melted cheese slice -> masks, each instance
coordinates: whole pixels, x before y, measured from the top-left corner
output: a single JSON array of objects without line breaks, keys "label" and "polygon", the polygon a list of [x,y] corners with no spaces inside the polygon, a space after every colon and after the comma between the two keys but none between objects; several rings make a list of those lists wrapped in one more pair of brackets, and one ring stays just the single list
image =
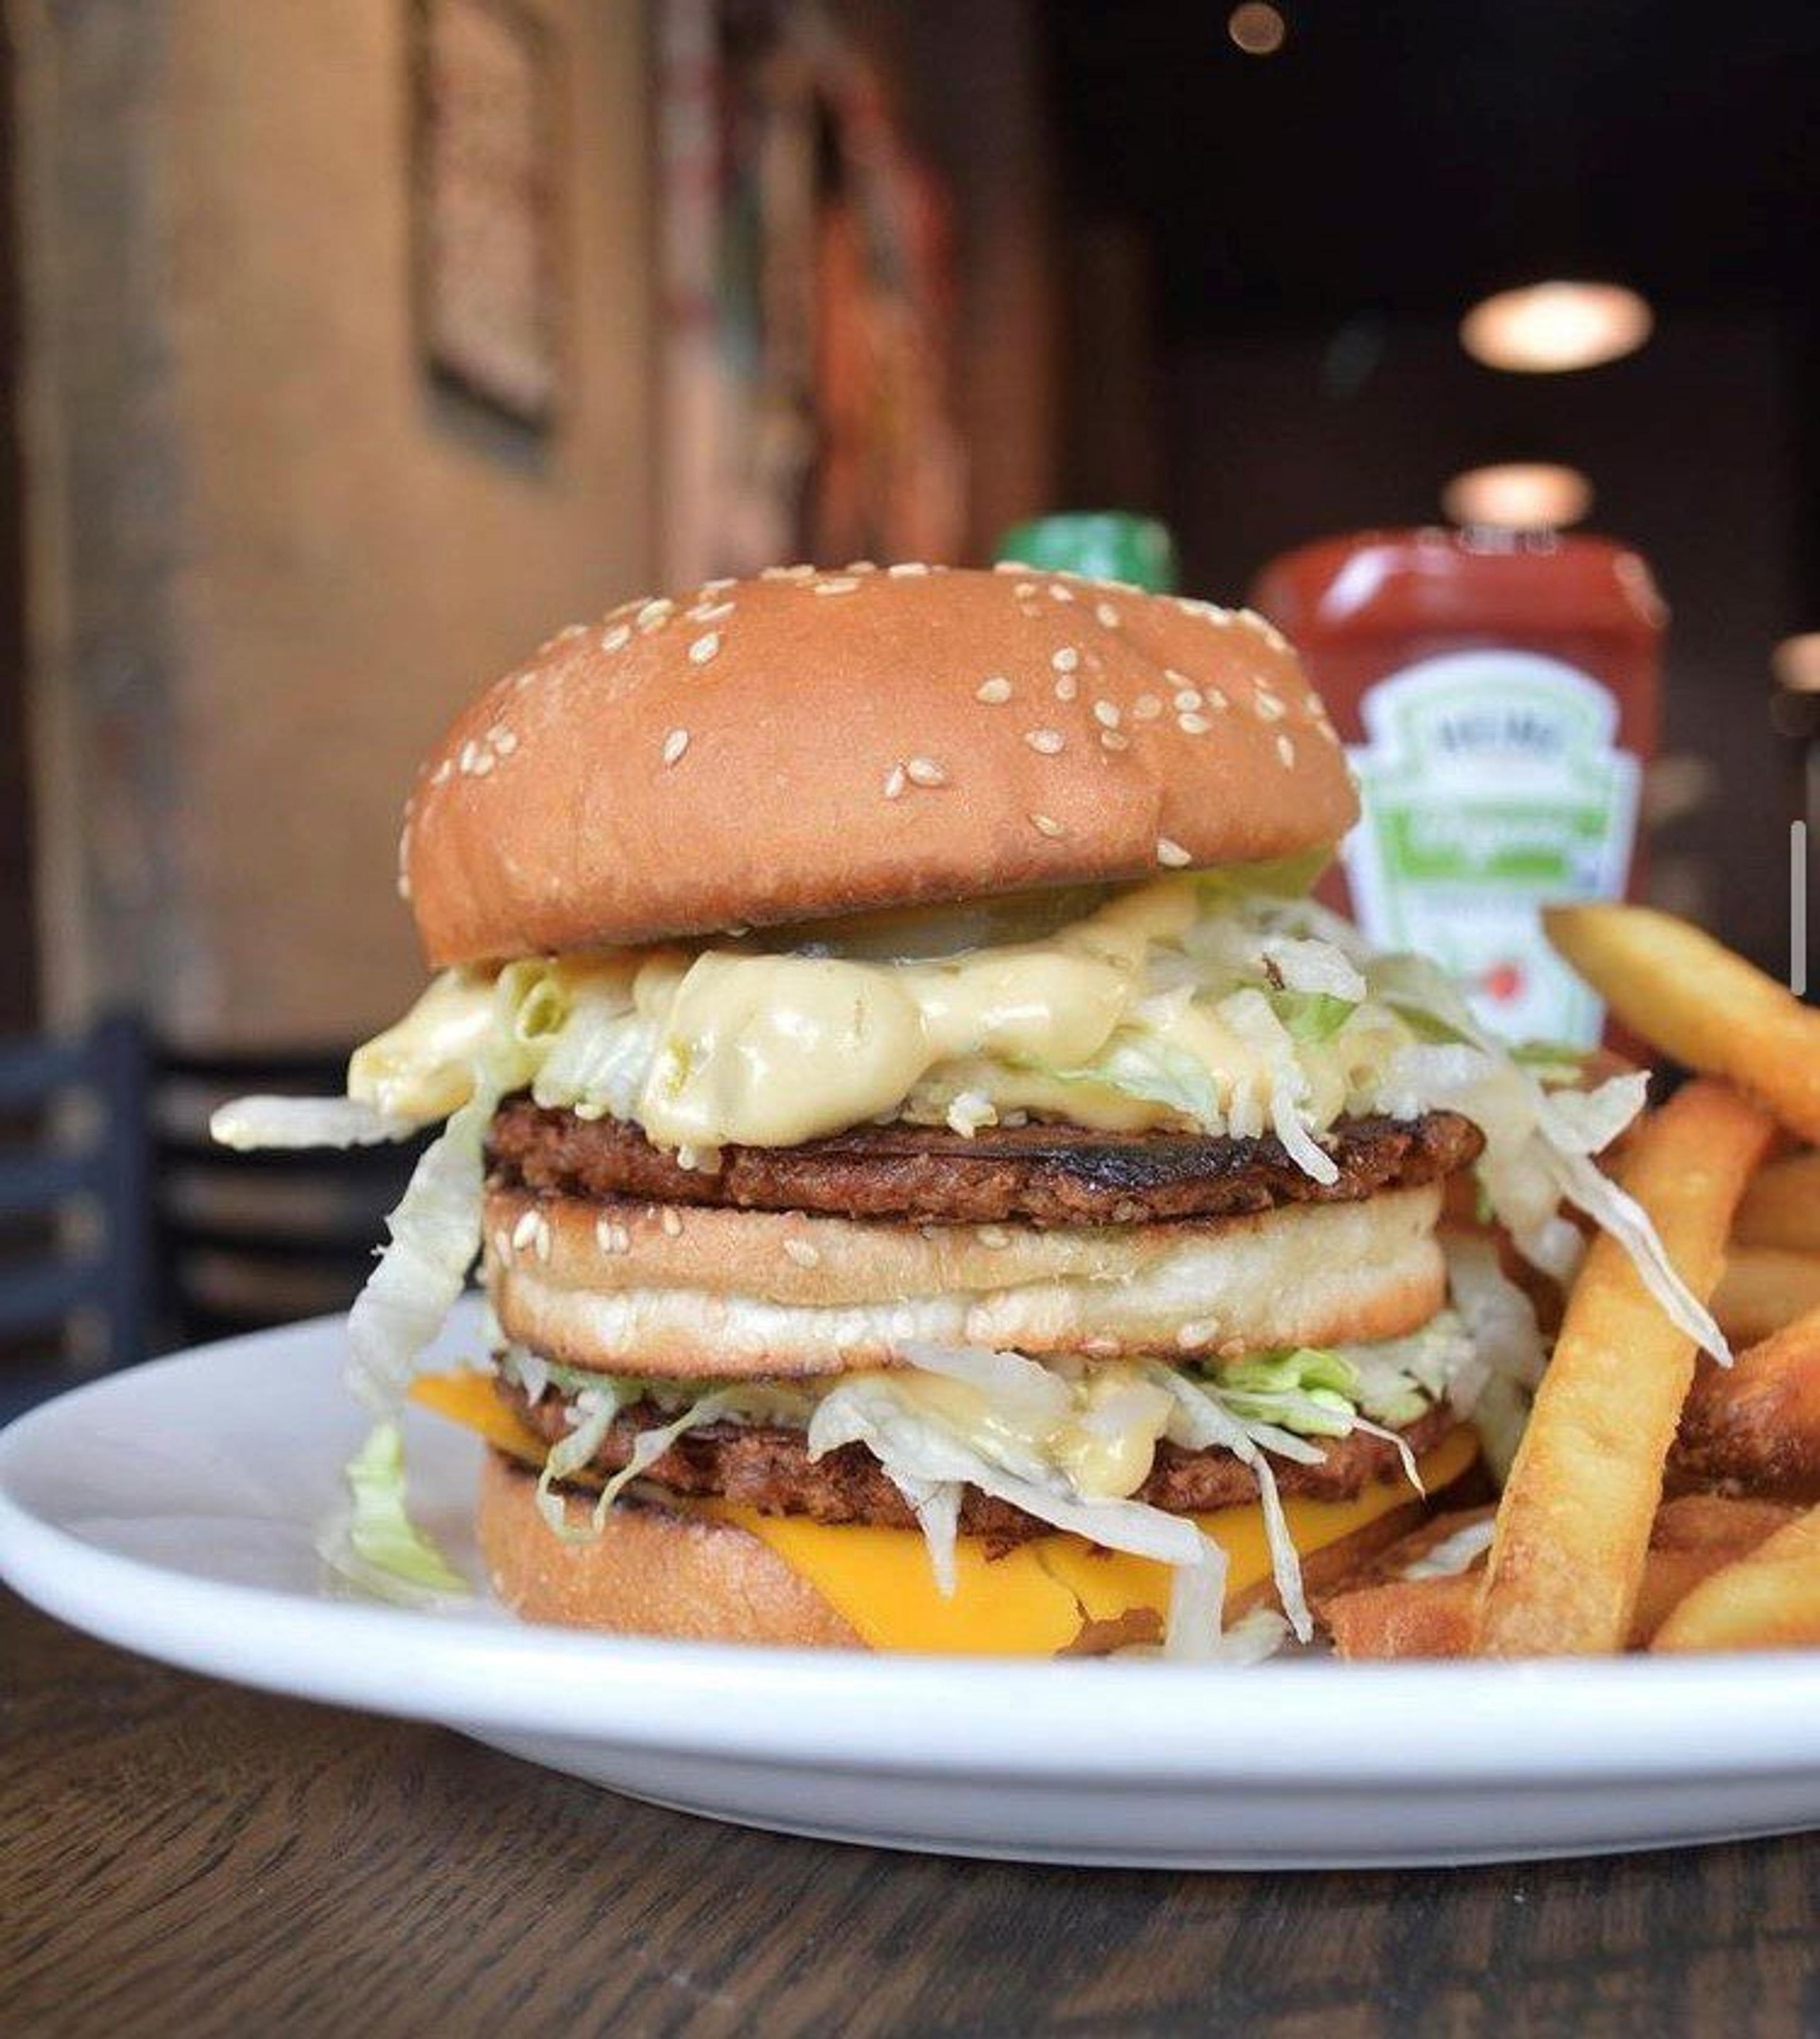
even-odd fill
[{"label": "melted cheese slice", "polygon": [[[863,1525],[822,1525],[805,1517],[771,1516],[719,1501],[678,1503],[679,1509],[740,1528],[756,1537],[827,1600],[869,1646],[878,1650],[1019,1656],[1055,1654],[1072,1646],[1086,1623],[1114,1622],[1133,1612],[1166,1618],[1172,1569],[1156,1560],[1101,1549],[1072,1534],[1045,1534],[992,1558],[983,1539],[957,1539],[955,1593],[945,1597],[936,1585],[920,1532]],[[533,1465],[543,1462],[545,1443],[498,1399],[491,1376],[475,1369],[417,1376],[410,1389],[412,1400],[477,1432],[491,1443]],[[1367,1526],[1413,1498],[1401,1475],[1370,1485],[1349,1502],[1287,1498],[1283,1505],[1291,1539],[1305,1557]],[[1271,1566],[1261,1508],[1256,1503],[1196,1514],[1192,1518],[1229,1555],[1228,1596],[1235,1596],[1269,1578]],[[1463,1424],[1417,1463],[1424,1487],[1433,1494],[1464,1474],[1478,1454],[1477,1433]]]},{"label": "melted cheese slice", "polygon": [[[1054,1654],[1074,1643],[1086,1622],[1113,1622],[1129,1613],[1150,1612],[1161,1625],[1169,1606],[1173,1569],[1157,1560],[1101,1549],[1072,1534],[1044,1535],[993,1559],[982,1539],[961,1537],[956,1547],[957,1590],[946,1597],[936,1586],[920,1532],[866,1525],[832,1525],[714,1503],[703,1511],[756,1535],[828,1600],[870,1648],[882,1650],[1022,1656]],[[1402,1476],[1371,1484],[1349,1502],[1286,1498],[1283,1505],[1291,1536],[1304,1558],[1363,1528],[1415,1498]],[[1261,1507],[1255,1503],[1196,1514],[1192,1519],[1227,1552],[1229,1597],[1268,1579],[1272,1568]],[[1478,1455],[1477,1433],[1462,1425],[1417,1463],[1424,1487],[1431,1494],[1462,1475]]]}]

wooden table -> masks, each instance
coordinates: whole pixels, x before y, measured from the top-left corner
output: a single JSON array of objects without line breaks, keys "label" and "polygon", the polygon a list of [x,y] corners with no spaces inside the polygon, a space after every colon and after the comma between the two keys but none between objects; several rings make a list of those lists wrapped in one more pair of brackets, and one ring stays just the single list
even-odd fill
[{"label": "wooden table", "polygon": [[146,2034],[643,2033],[1264,2032],[1332,2039],[1364,2033],[1820,2033],[1820,1838],[1599,1861],[1442,1872],[1237,1876],[1059,1870],[940,1860],[772,1837],[645,1808],[485,1751],[449,1733],[262,1696],[167,1670],[81,1638],[0,1593],[0,2030],[12,2035]]}]

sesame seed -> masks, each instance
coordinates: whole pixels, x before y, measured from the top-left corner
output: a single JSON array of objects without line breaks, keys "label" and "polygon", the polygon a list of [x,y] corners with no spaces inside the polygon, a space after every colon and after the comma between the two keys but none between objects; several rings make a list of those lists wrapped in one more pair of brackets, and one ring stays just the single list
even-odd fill
[{"label": "sesame seed", "polygon": [[1035,583],[1026,581],[1020,583],[1013,589],[1014,598],[1022,602],[1035,598],[1039,591]]},{"label": "sesame seed", "polygon": [[703,597],[717,594],[737,584],[734,577],[718,577],[703,582],[700,592]]},{"label": "sesame seed", "polygon": [[1174,868],[1185,868],[1192,862],[1191,853],[1180,844],[1166,837],[1158,837],[1156,845],[1157,861],[1165,867]]},{"label": "sesame seed", "polygon": [[719,632],[711,631],[692,642],[688,648],[688,656],[692,663],[699,666],[704,665],[713,659],[720,650],[721,639]]},{"label": "sesame seed", "polygon": [[1219,689],[1209,687],[1206,691],[1205,705],[1214,711],[1223,712],[1228,711],[1230,704],[1228,698]]},{"label": "sesame seed", "polygon": [[806,1268],[813,1268],[820,1265],[821,1256],[818,1250],[807,1241],[787,1237],[783,1243],[783,1249],[787,1257],[797,1266]]},{"label": "sesame seed", "polygon": [[715,623],[724,620],[735,613],[736,605],[731,601],[700,602],[686,613],[689,620],[703,623]]},{"label": "sesame seed", "polygon": [[1052,817],[1045,814],[1033,812],[1027,817],[1033,826],[1041,835],[1051,839],[1057,838],[1064,833],[1063,826]]},{"label": "sesame seed", "polygon": [[1285,769],[1292,768],[1295,761],[1295,750],[1293,741],[1287,734],[1280,734],[1276,740],[1276,751]]},{"label": "sesame seed", "polygon": [[876,563],[868,559],[861,559],[847,563],[843,571],[848,575],[860,575],[876,572],[878,569]]},{"label": "sesame seed", "polygon": [[635,621],[639,632],[648,632],[655,629],[666,621],[673,611],[674,605],[668,598],[655,598],[644,603],[638,611]]},{"label": "sesame seed", "polygon": [[1317,725],[1318,732],[1323,739],[1330,744],[1337,746],[1340,741],[1337,731],[1329,721],[1323,718]]},{"label": "sesame seed", "polygon": [[450,761],[445,757],[438,764],[430,776],[429,783],[431,787],[439,787],[446,783],[450,776],[453,769]]},{"label": "sesame seed", "polygon": [[1269,722],[1282,719],[1287,712],[1281,699],[1261,689],[1254,696],[1253,704],[1254,712],[1260,720]]},{"label": "sesame seed", "polygon": [[906,788],[907,776],[904,767],[901,765],[894,765],[886,776],[883,785],[884,796],[889,800],[896,800],[901,796]]},{"label": "sesame seed", "polygon": [[1109,701],[1102,699],[1094,701],[1093,712],[1096,720],[1104,727],[1109,729],[1117,729],[1121,720],[1121,713],[1117,706]]},{"label": "sesame seed", "polygon": [[690,745],[690,735],[686,728],[677,727],[669,731],[664,739],[662,754],[664,765],[667,767],[674,765],[682,757]]},{"label": "sesame seed", "polygon": [[1164,704],[1158,696],[1147,693],[1138,696],[1133,703],[1132,712],[1134,720],[1147,721],[1157,719],[1162,713]]},{"label": "sesame seed", "polygon": [[538,676],[535,670],[528,669],[518,674],[514,678],[512,683],[515,690],[522,691],[534,684]]},{"label": "sesame seed", "polygon": [[1009,679],[999,675],[988,677],[975,690],[976,699],[988,704],[1001,704],[1010,700],[1012,689]]},{"label": "sesame seed", "polygon": [[1051,582],[1048,586],[1048,592],[1052,598],[1060,602],[1071,602],[1075,598],[1070,589],[1057,582]]},{"label": "sesame seed", "polygon": [[510,756],[518,746],[519,739],[515,733],[509,728],[500,727],[491,734],[494,747],[501,756]]},{"label": "sesame seed", "polygon": [[477,752],[472,767],[473,776],[485,776],[492,771],[498,760],[491,750],[482,750]]},{"label": "sesame seed", "polygon": [[1076,698],[1079,690],[1079,682],[1072,673],[1064,673],[1056,680],[1054,689],[1056,698],[1064,702],[1070,702]]},{"label": "sesame seed", "polygon": [[1174,697],[1174,704],[1178,711],[1190,711],[1200,709],[1204,703],[1201,691],[1191,686],[1185,686],[1177,691]]},{"label": "sesame seed", "polygon": [[660,1219],[662,1228],[665,1235],[673,1239],[681,1236],[683,1230],[683,1221],[680,1213],[673,1206],[666,1205],[662,1209]]},{"label": "sesame seed", "polygon": [[1130,746],[1130,739],[1118,729],[1102,728],[1099,733],[1099,741],[1102,748],[1109,752],[1127,751]]},{"label": "sesame seed", "polygon": [[1192,712],[1184,712],[1177,717],[1177,726],[1182,733],[1194,735],[1207,734],[1212,726],[1205,716]]},{"label": "sesame seed", "polygon": [[1026,732],[1024,740],[1032,750],[1041,754],[1052,756],[1060,753],[1064,747],[1064,740],[1061,732],[1050,727],[1039,727]]},{"label": "sesame seed", "polygon": [[912,561],[896,563],[886,568],[889,577],[903,578],[927,575],[929,569],[925,563]]},{"label": "sesame seed", "polygon": [[1055,670],[1062,674],[1071,673],[1078,668],[1080,662],[1080,653],[1075,647],[1064,646],[1056,650],[1052,655],[1051,663]]},{"label": "sesame seed", "polygon": [[1003,1227],[995,1225],[985,1225],[976,1228],[976,1237],[980,1245],[992,1250],[1003,1250],[1011,1244],[1011,1234]]},{"label": "sesame seed", "polygon": [[1119,628],[1120,621],[1118,610],[1111,602],[1101,602],[1096,605],[1094,612],[1096,619],[1103,628]]},{"label": "sesame seed", "polygon": [[598,1251],[604,1255],[614,1255],[623,1254],[629,1249],[629,1234],[624,1227],[605,1217],[596,1221],[595,1237]]},{"label": "sesame seed", "polygon": [[995,563],[992,570],[995,574],[1007,575],[1024,572],[1026,569],[1026,564],[1013,560],[1001,560]]},{"label": "sesame seed", "polygon": [[916,756],[908,761],[904,769],[912,783],[923,788],[938,787],[947,784],[948,776],[944,768],[936,761],[925,756]]},{"label": "sesame seed", "polygon": [[480,752],[476,744],[472,739],[464,742],[458,756],[458,768],[464,775],[470,775],[474,772]]},{"label": "sesame seed", "polygon": [[535,1239],[540,1221],[538,1213],[533,1209],[527,1209],[519,1217],[512,1231],[510,1244],[515,1251],[531,1244]]},{"label": "sesame seed", "polygon": [[857,579],[837,576],[815,583],[812,592],[819,596],[844,594],[855,590],[860,584]]},{"label": "sesame seed", "polygon": [[601,650],[611,654],[620,651],[629,642],[631,633],[630,626],[622,623],[612,626],[603,633],[600,640]]},{"label": "sesame seed", "polygon": [[1183,1323],[1178,1328],[1175,1340],[1179,1349],[1187,1350],[1206,1346],[1211,1342],[1217,1331],[1217,1325],[1211,1319],[1192,1319]]},{"label": "sesame seed", "polygon": [[538,1213],[533,1244],[536,1256],[540,1262],[547,1263],[552,1257],[552,1236],[549,1224],[541,1215]]}]

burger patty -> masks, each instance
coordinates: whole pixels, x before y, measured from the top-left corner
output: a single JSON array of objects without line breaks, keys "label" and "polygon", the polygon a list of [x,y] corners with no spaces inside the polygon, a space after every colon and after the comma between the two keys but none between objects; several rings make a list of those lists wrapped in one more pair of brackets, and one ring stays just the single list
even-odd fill
[{"label": "burger patty", "polygon": [[[876,1459],[859,1444],[844,1445],[812,1461],[803,1432],[779,1426],[719,1422],[686,1433],[646,1469],[643,1478],[681,1496],[713,1497],[764,1513],[806,1516],[819,1522],[914,1528],[916,1517]],[[1132,1498],[1173,1513],[1196,1513],[1252,1503],[1261,1491],[1253,1471],[1226,1449],[1189,1450],[1160,1441],[1151,1472]],[[1386,1441],[1357,1431],[1345,1437],[1323,1441],[1325,1456],[1319,1464],[1272,1458],[1277,1487],[1283,1495],[1335,1501],[1352,1499],[1367,1485],[1394,1475],[1401,1464],[1396,1449]],[[1051,1525],[969,1485],[960,1511],[960,1530],[1004,1547],[1050,1532]],[[641,1402],[618,1414],[578,1484],[615,1472],[627,1464],[639,1433],[667,1420],[652,1405]],[[533,1405],[521,1388],[502,1379],[497,1390],[513,1414],[551,1444],[571,1433],[563,1401],[548,1395]],[[1401,1433],[1410,1450],[1419,1456],[1443,1440],[1458,1420],[1445,1404],[1438,1404]]]},{"label": "burger patty", "polygon": [[1479,1130],[1460,1114],[1438,1111],[1409,1121],[1371,1116],[1340,1121],[1322,1141],[1340,1171],[1331,1185],[1314,1182],[1272,1136],[1251,1139],[1159,1131],[1131,1136],[1049,1124],[989,1129],[969,1138],[944,1129],[898,1124],[863,1127],[788,1149],[726,1146],[709,1167],[687,1169],[631,1122],[541,1108],[521,1094],[502,1103],[489,1130],[489,1162],[496,1184],[592,1198],[632,1197],[664,1202],[961,1224],[1012,1221],[1074,1225],[1247,1215],[1288,1203],[1356,1201],[1386,1189],[1428,1183],[1470,1164],[1484,1145]]}]

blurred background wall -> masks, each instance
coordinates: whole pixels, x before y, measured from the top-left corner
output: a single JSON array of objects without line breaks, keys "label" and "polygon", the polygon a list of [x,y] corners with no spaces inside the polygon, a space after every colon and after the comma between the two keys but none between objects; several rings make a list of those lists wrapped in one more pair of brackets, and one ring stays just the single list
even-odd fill
[{"label": "blurred background wall", "polygon": [[381,1020],[413,993],[420,970],[391,879],[400,805],[417,759],[463,699],[554,628],[645,585],[652,575],[650,249],[645,27],[639,9],[550,0],[540,9],[560,44],[558,238],[564,376],[559,423],[546,435],[494,416],[424,374],[413,328],[408,9],[354,0],[248,6],[231,0],[117,0],[15,11],[25,163],[27,389],[41,777],[36,844],[44,874],[47,1003],[63,1013],[111,996],[138,999],[168,1033],[218,1041],[332,1039]]}]

